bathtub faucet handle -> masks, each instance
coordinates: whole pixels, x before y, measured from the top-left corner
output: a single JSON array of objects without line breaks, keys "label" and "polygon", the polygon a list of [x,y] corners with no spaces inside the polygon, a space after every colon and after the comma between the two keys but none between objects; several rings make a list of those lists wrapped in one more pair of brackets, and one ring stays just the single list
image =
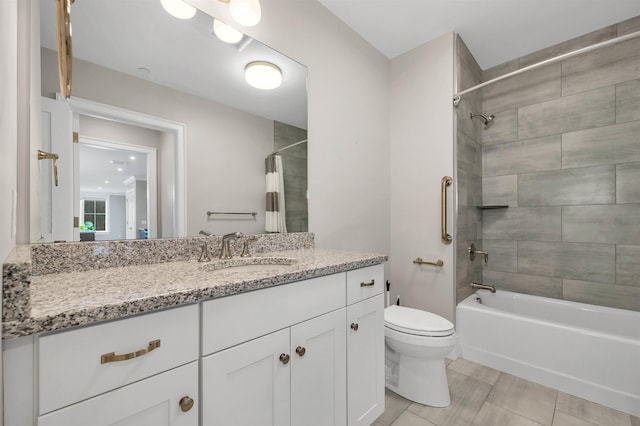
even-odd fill
[{"label": "bathtub faucet handle", "polygon": [[477,250],[474,243],[472,243],[469,247],[468,249],[469,257],[471,261],[475,260],[476,254],[481,255],[482,255],[484,259],[484,263],[488,263],[488,252],[480,250]]}]

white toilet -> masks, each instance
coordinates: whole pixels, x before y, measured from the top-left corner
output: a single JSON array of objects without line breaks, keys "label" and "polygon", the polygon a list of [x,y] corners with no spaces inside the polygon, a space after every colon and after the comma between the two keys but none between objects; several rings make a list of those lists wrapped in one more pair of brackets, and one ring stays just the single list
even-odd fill
[{"label": "white toilet", "polygon": [[445,364],[445,356],[452,351],[456,344],[454,325],[446,319],[432,313],[402,306],[392,305],[385,309],[384,315],[385,331],[385,364],[386,387],[392,391],[412,401],[425,405],[436,407],[447,407],[450,403],[450,397]]}]

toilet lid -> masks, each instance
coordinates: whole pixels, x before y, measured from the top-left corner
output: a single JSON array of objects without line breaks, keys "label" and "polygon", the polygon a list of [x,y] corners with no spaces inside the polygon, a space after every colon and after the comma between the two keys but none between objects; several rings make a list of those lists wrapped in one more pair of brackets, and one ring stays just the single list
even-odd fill
[{"label": "toilet lid", "polygon": [[384,314],[385,326],[397,331],[416,335],[431,336],[448,336],[454,333],[454,325],[446,319],[438,315],[425,311],[402,306],[392,305],[385,309]]}]

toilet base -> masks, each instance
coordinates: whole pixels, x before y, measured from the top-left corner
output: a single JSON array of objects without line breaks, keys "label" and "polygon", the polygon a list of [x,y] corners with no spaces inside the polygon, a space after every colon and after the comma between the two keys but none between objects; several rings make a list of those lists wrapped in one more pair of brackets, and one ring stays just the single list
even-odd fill
[{"label": "toilet base", "polygon": [[446,366],[444,358],[425,360],[399,354],[395,352],[387,346],[385,350],[393,352],[387,355],[390,359],[396,358],[399,362],[393,367],[393,376],[387,376],[385,386],[390,390],[409,400],[425,405],[436,407],[445,407],[449,406],[451,401],[446,373]]}]

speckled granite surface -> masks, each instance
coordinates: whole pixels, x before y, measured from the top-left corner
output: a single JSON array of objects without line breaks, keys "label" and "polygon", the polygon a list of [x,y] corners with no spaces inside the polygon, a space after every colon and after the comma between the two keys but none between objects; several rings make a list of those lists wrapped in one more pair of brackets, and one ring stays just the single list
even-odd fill
[{"label": "speckled granite surface", "polygon": [[[388,260],[385,255],[369,253],[312,249],[308,248],[273,252],[262,252],[253,256],[263,260],[247,260],[243,258],[235,258],[236,267],[216,268],[224,265],[217,259],[208,264],[195,261],[174,261],[147,265],[125,266],[41,275],[30,276],[30,309],[20,317],[3,321],[3,340],[40,332],[59,330],[78,325],[84,325],[104,320],[120,318],[130,315],[274,286],[378,264]],[[242,264],[265,262],[264,267]]]}]

